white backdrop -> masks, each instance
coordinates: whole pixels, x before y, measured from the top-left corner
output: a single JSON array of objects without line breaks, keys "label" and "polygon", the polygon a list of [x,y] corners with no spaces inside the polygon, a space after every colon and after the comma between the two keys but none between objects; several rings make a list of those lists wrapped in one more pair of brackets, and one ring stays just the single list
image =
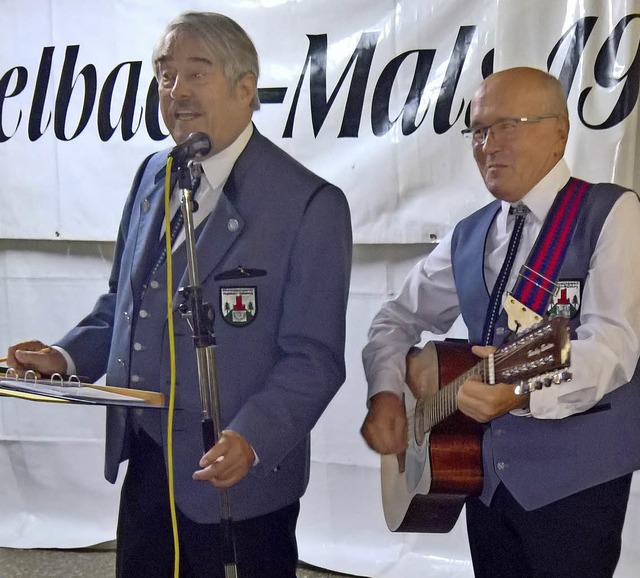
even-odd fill
[{"label": "white backdrop", "polygon": [[536,0],[259,0],[180,0],[59,0],[55,2],[0,0],[5,31],[0,37],[0,168],[6,193],[11,199],[0,222],[0,237],[22,239],[113,240],[132,174],[145,154],[169,144],[154,99],[148,98],[152,76],[150,53],[166,22],[184,8],[216,9],[238,19],[254,39],[263,64],[259,85],[265,103],[254,119],[260,130],[311,168],[343,188],[352,206],[355,243],[416,243],[437,241],[456,221],[487,200],[461,131],[474,89],[491,69],[523,64],[544,68],[560,76],[567,89],[572,127],[568,156],[577,175],[590,180],[611,180],[627,186],[633,185],[638,132],[638,80],[640,76],[640,0]]},{"label": "white backdrop", "polygon": [[[299,529],[301,557],[308,563],[375,578],[468,577],[472,576],[463,524],[447,535],[388,533],[381,512],[378,458],[366,448],[358,433],[365,411],[366,386],[359,359],[369,323],[382,302],[396,292],[409,267],[459,218],[486,200],[468,149],[459,135],[470,96],[482,77],[482,60],[495,47],[495,69],[526,63],[573,77],[569,97],[572,131],[568,156],[579,177],[639,185],[637,96],[640,31],[640,0],[607,2],[583,0],[447,0],[286,0],[194,2],[129,0],[83,1],[0,0],[5,31],[0,40],[0,187],[4,208],[0,229],[0,351],[20,339],[37,337],[50,342],[83,316],[105,289],[119,214],[135,168],[146,153],[169,144],[151,139],[144,117],[151,45],[166,22],[185,7],[224,11],[245,26],[255,40],[262,58],[261,88],[286,87],[281,104],[265,104],[254,120],[261,131],[310,167],[342,186],[350,199],[357,234],[348,318],[347,381],[313,432],[312,481],[304,500]],[[104,412],[99,408],[59,407],[0,398],[0,547],[81,547],[113,539],[119,490],[102,479]],[[433,62],[417,115],[425,119],[412,134],[403,134],[399,120],[387,134],[375,135],[372,126],[372,102],[381,74],[397,56],[416,49],[432,50]],[[125,103],[126,66],[117,78],[109,118],[116,131],[104,142],[99,137],[99,98],[110,72],[123,62],[142,62],[134,118],[142,114],[141,128],[126,140],[117,121]],[[364,33],[379,33],[365,87],[358,136],[340,136],[354,71],[347,65]],[[309,71],[301,85],[297,108],[292,105],[313,36],[315,42],[327,35],[326,101],[336,94],[322,127],[314,133],[310,89]],[[624,535],[623,556],[616,578],[635,578],[640,567],[640,487],[635,483]],[[439,99],[452,58],[457,39],[474,27],[453,97]],[[415,55],[407,57],[391,90],[390,118],[401,114],[417,61]],[[69,141],[80,122],[86,83],[91,83],[91,64],[96,70],[96,103],[83,130]],[[74,45],[79,47],[68,85],[73,87],[66,118],[60,94],[66,53],[68,67]],[[585,43],[579,59],[570,60],[572,32],[579,28]],[[51,72],[42,105],[37,98],[43,91],[47,57],[51,56]],[[283,137],[291,110],[296,110],[291,137]],[[589,128],[607,123],[613,112],[623,119],[608,128]],[[600,53],[616,55],[609,63]]]},{"label": "white backdrop", "polygon": [[[347,380],[312,433],[312,480],[303,501],[298,533],[301,559],[317,566],[374,578],[468,578],[472,576],[464,523],[459,523],[450,534],[391,534],[386,528],[381,505],[378,456],[367,449],[358,432],[365,414],[366,386],[360,360],[368,323],[385,298],[397,291],[410,266],[430,248],[426,245],[364,246],[355,247],[351,295],[348,312]],[[0,398],[0,546],[23,548],[46,547],[69,548],[87,546],[114,539],[119,486],[112,486],[103,479],[104,415],[100,408],[64,407]],[[0,321],[7,344],[35,334],[48,341],[59,335],[61,328],[80,318],[106,284],[112,247],[110,243],[24,241],[19,244],[0,240]],[[636,474],[623,539],[623,552],[616,578],[637,578],[640,567],[640,484]],[[452,335],[464,335],[458,324]]]}]

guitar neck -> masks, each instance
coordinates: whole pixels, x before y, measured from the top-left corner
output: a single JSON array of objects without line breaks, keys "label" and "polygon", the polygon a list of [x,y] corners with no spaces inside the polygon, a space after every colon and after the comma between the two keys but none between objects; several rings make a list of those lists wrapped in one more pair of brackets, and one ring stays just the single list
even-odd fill
[{"label": "guitar neck", "polygon": [[487,359],[481,361],[470,369],[462,374],[446,385],[440,388],[435,395],[427,399],[419,399],[416,408],[416,412],[420,414],[424,429],[424,431],[428,431],[455,413],[458,408],[457,403],[457,396],[460,386],[470,377],[479,375],[482,381],[486,381],[485,377],[487,373]]},{"label": "guitar neck", "polygon": [[[431,397],[420,396],[416,408],[416,423],[419,423],[425,432],[452,415],[457,409],[457,394],[464,381],[473,376],[479,376],[482,381],[489,384],[502,383],[518,384],[521,392],[537,389],[570,378],[570,373],[560,371],[570,366],[570,340],[568,318],[556,317],[518,336],[515,340],[502,345],[490,356],[483,359],[442,387]],[[419,390],[414,384],[414,391]]]}]

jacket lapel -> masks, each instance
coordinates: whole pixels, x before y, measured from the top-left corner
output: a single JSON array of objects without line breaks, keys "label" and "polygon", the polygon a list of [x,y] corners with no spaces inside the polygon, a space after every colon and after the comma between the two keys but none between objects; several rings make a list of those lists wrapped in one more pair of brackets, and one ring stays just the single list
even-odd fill
[{"label": "jacket lapel", "polygon": [[[215,208],[202,225],[202,231],[196,231],[196,241],[199,277],[199,282],[202,286],[207,278],[211,275],[225,255],[239,237],[244,227],[244,221],[233,203],[237,195],[233,170]],[[178,286],[184,286],[188,280],[188,272],[185,270]]]},{"label": "jacket lapel", "polygon": [[[133,287],[140,287],[145,283],[158,254],[161,228],[164,217],[164,198],[166,165],[156,174],[153,187],[148,193],[141,197],[139,211],[139,220],[137,228],[137,236],[131,271],[144,277],[143,279],[133,279]],[[171,183],[171,190],[173,190],[177,176],[172,174]]]}]

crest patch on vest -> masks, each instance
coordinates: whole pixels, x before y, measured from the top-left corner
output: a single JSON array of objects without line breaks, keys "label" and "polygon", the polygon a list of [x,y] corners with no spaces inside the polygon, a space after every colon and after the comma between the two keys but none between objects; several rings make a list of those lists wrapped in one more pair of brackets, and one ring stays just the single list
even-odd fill
[{"label": "crest patch on vest", "polygon": [[255,286],[253,287],[220,287],[220,305],[222,318],[231,325],[239,327],[245,326],[252,322],[255,318],[257,313],[257,291]]},{"label": "crest patch on vest", "polygon": [[557,290],[551,299],[548,310],[548,315],[551,316],[559,315],[570,318],[574,318],[578,313],[580,309],[581,297],[581,281],[576,280],[557,281]]}]

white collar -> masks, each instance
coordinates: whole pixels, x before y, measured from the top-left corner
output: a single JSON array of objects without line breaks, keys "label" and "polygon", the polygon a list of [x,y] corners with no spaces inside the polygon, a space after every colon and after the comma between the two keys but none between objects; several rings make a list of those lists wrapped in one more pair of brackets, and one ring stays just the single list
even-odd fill
[{"label": "white collar", "polygon": [[218,153],[202,161],[201,165],[208,181],[213,190],[218,190],[224,185],[230,174],[235,163],[245,148],[253,133],[253,125],[251,121],[233,143]]},{"label": "white collar", "polygon": [[[554,201],[558,193],[567,183],[571,175],[566,160],[562,159],[518,202],[524,203],[541,224],[544,220]],[[506,228],[506,220],[511,204],[502,200],[502,210],[500,216]]]}]

